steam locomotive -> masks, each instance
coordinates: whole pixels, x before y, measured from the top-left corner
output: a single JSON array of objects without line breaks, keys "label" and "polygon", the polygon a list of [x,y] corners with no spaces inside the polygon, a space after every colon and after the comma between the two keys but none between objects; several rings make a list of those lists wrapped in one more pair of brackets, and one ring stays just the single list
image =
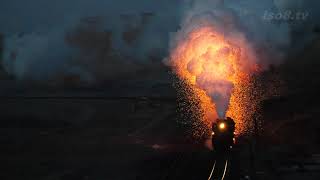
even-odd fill
[{"label": "steam locomotive", "polygon": [[219,151],[225,151],[230,150],[233,146],[235,142],[234,131],[235,133],[235,123],[233,119],[229,117],[225,118],[227,119],[217,119],[217,120],[212,126],[212,143],[214,150]]}]

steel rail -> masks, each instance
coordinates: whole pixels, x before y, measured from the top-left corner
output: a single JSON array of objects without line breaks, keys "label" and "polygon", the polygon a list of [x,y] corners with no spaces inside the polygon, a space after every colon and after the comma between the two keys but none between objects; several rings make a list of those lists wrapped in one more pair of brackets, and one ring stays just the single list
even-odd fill
[{"label": "steel rail", "polygon": [[[216,167],[217,161],[215,161],[212,168],[208,178],[208,180],[214,180],[212,179],[215,173],[219,173],[214,171],[216,170]],[[222,175],[220,179],[220,180],[224,180],[228,167],[228,159],[226,159],[224,165],[224,170]]]}]

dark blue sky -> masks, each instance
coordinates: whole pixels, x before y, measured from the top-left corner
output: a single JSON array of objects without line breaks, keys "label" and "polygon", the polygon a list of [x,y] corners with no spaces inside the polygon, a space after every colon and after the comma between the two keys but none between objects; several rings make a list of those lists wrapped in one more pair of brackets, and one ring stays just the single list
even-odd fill
[{"label": "dark blue sky", "polygon": [[6,33],[11,33],[23,31],[32,31],[36,29],[44,29],[51,28],[57,25],[61,25],[69,21],[74,21],[82,17],[99,15],[108,16],[130,13],[137,13],[146,11],[150,12],[154,12],[158,14],[169,15],[178,14],[179,9],[179,5],[178,1],[172,0],[163,0],[159,1],[141,0],[137,1],[125,0],[116,0],[118,1],[108,0],[56,0],[52,1],[48,0],[30,0],[26,1],[16,0],[2,0],[0,3],[0,25],[1,23],[0,31]]}]

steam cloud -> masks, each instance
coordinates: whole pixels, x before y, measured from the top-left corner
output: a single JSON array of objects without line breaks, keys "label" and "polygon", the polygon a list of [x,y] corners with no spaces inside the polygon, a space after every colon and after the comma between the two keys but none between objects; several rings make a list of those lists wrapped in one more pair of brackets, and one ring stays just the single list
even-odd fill
[{"label": "steam cloud", "polygon": [[206,82],[206,80],[201,78],[203,78],[203,76],[200,76],[197,81],[198,86],[200,86],[200,88],[205,90],[207,93],[213,100],[216,106],[216,110],[218,114],[219,118],[224,118],[225,116],[226,111],[228,108],[231,95],[233,87],[233,84],[227,81],[220,80],[218,81],[212,81]]}]

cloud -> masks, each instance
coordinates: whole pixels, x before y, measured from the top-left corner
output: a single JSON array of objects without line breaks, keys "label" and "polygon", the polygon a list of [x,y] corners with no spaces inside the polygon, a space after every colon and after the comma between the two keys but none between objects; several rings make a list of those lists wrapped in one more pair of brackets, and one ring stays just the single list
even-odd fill
[{"label": "cloud", "polygon": [[[70,0],[66,1],[62,0],[51,1],[35,0],[24,1],[16,0],[1,0],[0,5],[0,32],[5,35],[4,64],[6,70],[17,78],[22,79],[48,80],[66,74],[75,74],[85,81],[98,81],[105,78],[111,78],[116,74],[135,70],[141,64],[150,63],[150,59],[160,59],[167,56],[171,32],[176,32],[180,25],[197,15],[214,10],[217,16],[232,17],[239,31],[243,32],[254,46],[260,51],[261,58],[268,59],[276,64],[288,53],[292,44],[292,32],[299,30],[305,32],[300,39],[302,41],[311,37],[308,32],[311,28],[307,28],[303,22],[294,26],[287,22],[275,22],[262,19],[265,11],[277,12],[289,9],[297,9],[309,12],[308,24],[317,24],[319,13],[316,9],[320,4],[316,2],[307,2],[296,0],[264,0],[260,1],[252,0],[228,0],[222,1],[200,0],[194,1],[190,0],[178,1],[168,0],[158,1],[142,0],[138,1],[124,0],[113,1],[109,0]],[[84,39],[94,42],[91,38],[98,38],[90,35],[97,33],[104,36],[102,32],[111,32],[112,52],[107,49],[107,55],[103,56],[102,46],[95,46],[96,50],[89,54],[89,50],[66,41],[66,36],[71,33],[77,33],[79,28],[84,26],[84,21],[90,24],[91,32],[86,31],[82,35]],[[107,71],[103,72],[103,68],[113,70]],[[272,53],[273,58],[268,57]]]},{"label": "cloud", "polygon": [[[136,64],[142,64],[149,63],[149,59],[155,57],[159,59],[166,54],[169,36],[169,31],[174,31],[177,26],[179,3],[167,0],[157,3],[146,0],[135,2],[126,0],[112,1],[95,0],[91,1],[81,0],[74,0],[64,1],[60,0],[54,1],[31,0],[27,2],[23,2],[16,0],[9,1],[1,1],[0,32],[4,33],[5,37],[4,64],[6,70],[17,78],[21,79],[46,80],[65,75],[76,75],[85,81],[96,81],[111,78],[117,74],[137,70]],[[72,37],[73,41],[69,41],[68,37]],[[105,46],[110,43],[109,47]]]}]

